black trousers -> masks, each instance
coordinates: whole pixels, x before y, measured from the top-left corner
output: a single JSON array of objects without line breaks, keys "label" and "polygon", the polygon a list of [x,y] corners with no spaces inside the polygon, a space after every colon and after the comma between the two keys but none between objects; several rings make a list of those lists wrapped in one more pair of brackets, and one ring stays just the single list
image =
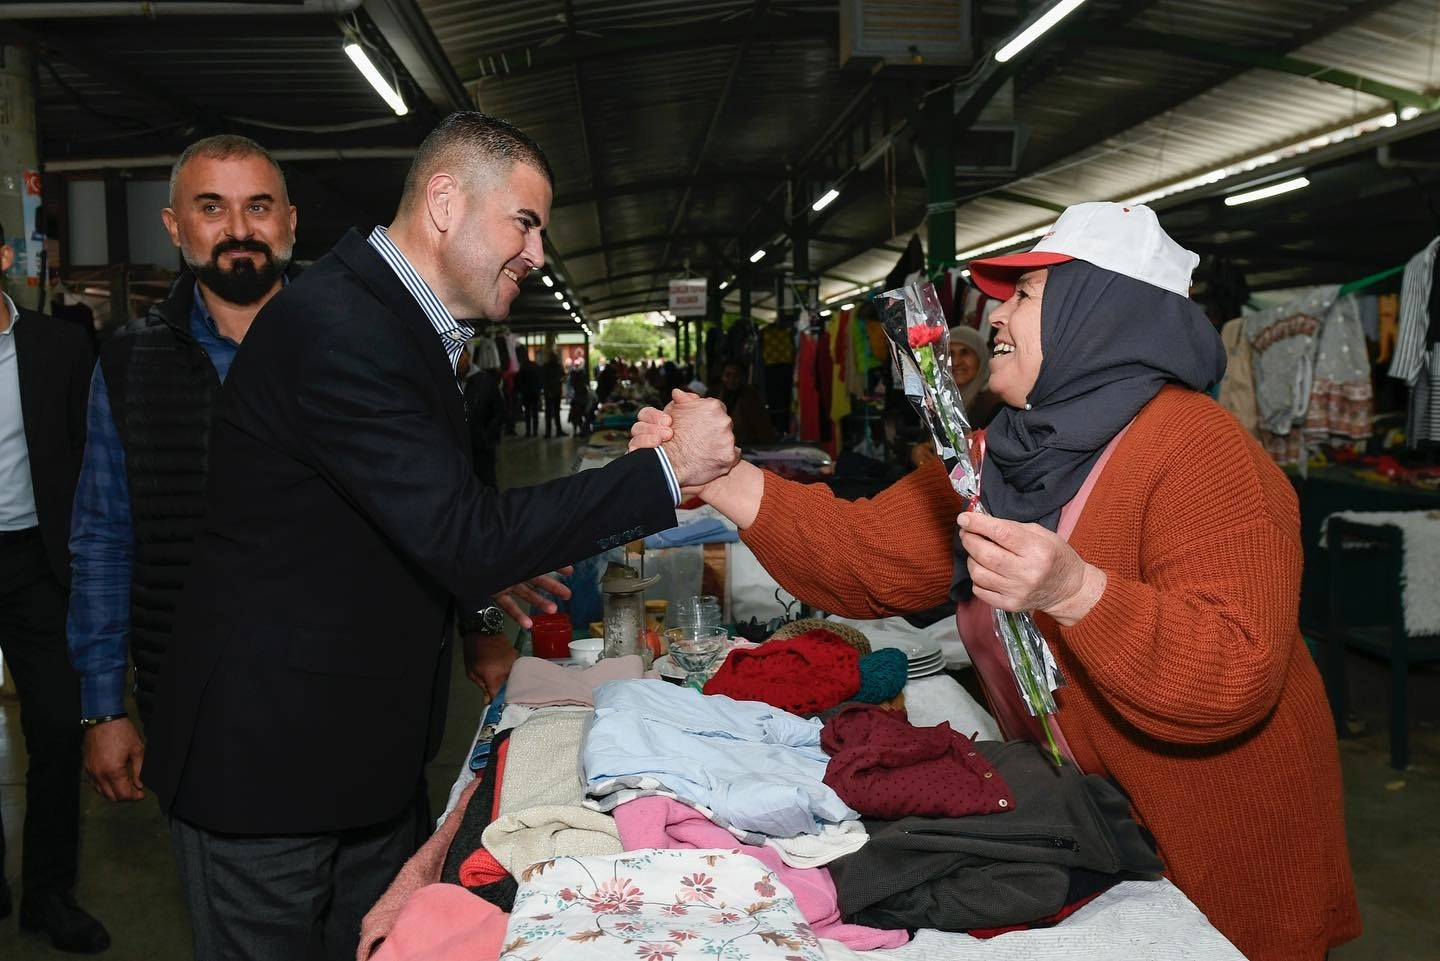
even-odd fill
[{"label": "black trousers", "polygon": [[522,395],[523,414],[525,425],[525,436],[535,436],[539,433],[540,411],[542,400],[539,394],[531,396]]},{"label": "black trousers", "polygon": [[[26,812],[23,827],[21,881],[26,898],[54,891],[69,892],[74,886],[77,869],[81,745],[79,680],[68,659],[65,634],[67,594],[50,569],[38,528],[26,532],[0,532],[0,650],[12,674],[19,697],[21,725],[29,761],[26,777]],[[5,856],[4,826],[0,823],[0,866]]]},{"label": "black trousers", "polygon": [[353,961],[358,949],[361,920],[384,892],[416,847],[418,808],[414,806],[395,819],[372,827],[320,834],[277,837],[215,834],[173,817],[170,823],[172,843],[194,932],[195,957],[201,961]]},{"label": "black trousers", "polygon": [[558,396],[553,397],[547,396],[545,402],[544,436],[549,437],[552,433],[552,424],[554,433],[558,435],[563,432],[561,422],[560,412],[562,399]]}]

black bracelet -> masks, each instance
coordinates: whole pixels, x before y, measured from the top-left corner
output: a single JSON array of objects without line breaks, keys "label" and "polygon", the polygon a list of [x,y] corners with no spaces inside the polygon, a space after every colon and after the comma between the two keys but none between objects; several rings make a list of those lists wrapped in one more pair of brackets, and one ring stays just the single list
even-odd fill
[{"label": "black bracelet", "polygon": [[127,713],[119,713],[81,718],[80,723],[81,727],[87,729],[97,726],[104,723],[120,719],[127,718]]}]

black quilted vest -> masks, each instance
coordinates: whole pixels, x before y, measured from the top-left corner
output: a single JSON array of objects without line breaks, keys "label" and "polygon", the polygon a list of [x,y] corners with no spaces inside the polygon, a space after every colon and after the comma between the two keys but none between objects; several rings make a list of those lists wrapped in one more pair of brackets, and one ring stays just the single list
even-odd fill
[{"label": "black quilted vest", "polygon": [[193,277],[186,273],[177,280],[168,299],[113,335],[102,351],[101,362],[115,423],[124,448],[135,542],[130,621],[130,654],[135,667],[135,695],[142,721],[148,722],[153,706],[156,681],[170,637],[174,612],[189,569],[193,544],[204,513],[210,422],[220,380],[205,351],[189,331],[189,317],[195,289]]}]

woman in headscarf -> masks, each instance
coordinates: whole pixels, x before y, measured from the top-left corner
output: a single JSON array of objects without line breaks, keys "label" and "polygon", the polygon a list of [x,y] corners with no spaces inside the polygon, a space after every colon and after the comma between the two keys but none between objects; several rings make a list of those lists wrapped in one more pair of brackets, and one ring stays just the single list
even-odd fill
[{"label": "woman in headscarf", "polygon": [[[962,325],[949,329],[949,356],[952,376],[960,392],[966,418],[972,430],[980,430],[986,427],[1004,404],[999,397],[988,388],[990,352],[983,336],[977,329]],[[913,465],[920,468],[936,457],[933,441],[926,439],[915,445],[910,454]]]},{"label": "woman in headscarf", "polygon": [[[1302,553],[1296,497],[1290,483],[1253,439],[1203,392],[1223,374],[1223,349],[1211,323],[1186,294],[1198,258],[1168,237],[1146,206],[1091,203],[1070,207],[1033,251],[971,263],[972,276],[987,294],[1005,302],[990,315],[996,331],[989,386],[1006,404],[987,429],[980,493],[989,516],[963,511],[939,461],[913,472],[870,501],[841,502],[825,488],[786,481],[744,462],[699,493],[738,523],[744,540],[774,577],[799,600],[835,613],[864,619],[926,609],[951,594],[962,624],[984,623],[982,605],[1033,613],[1069,683],[1056,692],[1058,729],[1070,756],[1084,772],[1109,776],[1130,796],[1137,818],[1154,834],[1169,877],[1251,961],[1322,961],[1331,947],[1358,936],[1360,922],[1346,846],[1338,753],[1321,679],[1297,629]],[[667,415],[645,411],[632,444],[651,445],[669,438]],[[993,633],[961,629],[968,646],[995,645]]]},{"label": "woman in headscarf", "polygon": [[989,361],[990,351],[983,335],[975,328],[962,325],[949,329],[949,351],[952,375],[959,389],[967,420],[973,430],[986,428],[1003,404],[999,397],[988,388],[990,375]]}]

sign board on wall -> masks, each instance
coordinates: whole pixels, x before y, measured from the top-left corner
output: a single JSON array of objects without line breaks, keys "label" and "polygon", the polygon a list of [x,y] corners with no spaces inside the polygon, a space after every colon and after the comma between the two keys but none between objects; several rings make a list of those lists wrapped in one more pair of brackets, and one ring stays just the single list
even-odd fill
[{"label": "sign board on wall", "polygon": [[[24,170],[22,174],[22,201],[23,217],[21,233],[26,239],[26,246],[23,252],[24,270],[27,285],[36,286],[40,284],[41,260],[45,240],[44,227],[40,217],[41,197],[41,177],[38,171]],[[21,253],[17,250],[17,260]]]},{"label": "sign board on wall", "polygon": [[696,279],[677,279],[669,281],[669,310],[675,317],[704,317],[707,311],[707,281],[701,277]]}]

